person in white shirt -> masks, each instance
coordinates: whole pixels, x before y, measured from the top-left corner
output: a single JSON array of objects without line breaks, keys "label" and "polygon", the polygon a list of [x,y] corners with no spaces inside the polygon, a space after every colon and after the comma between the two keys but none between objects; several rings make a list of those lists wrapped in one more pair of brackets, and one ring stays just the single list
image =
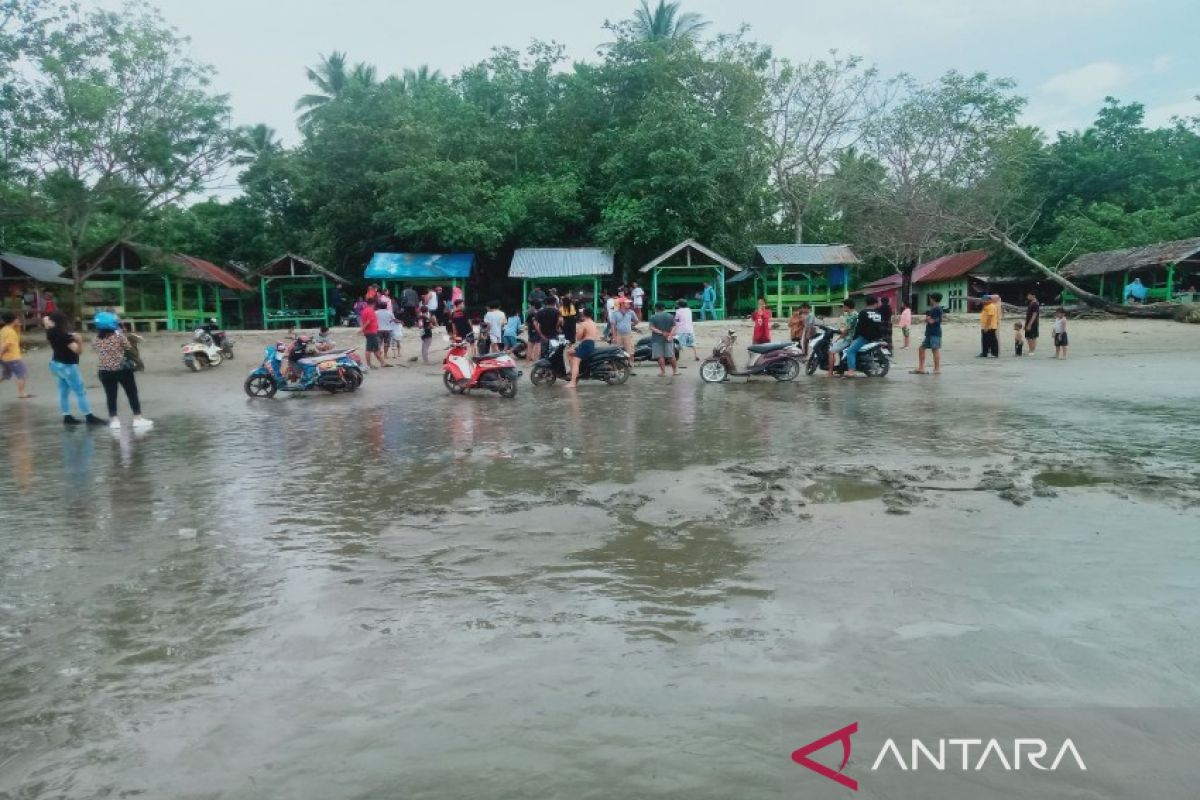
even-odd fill
[{"label": "person in white shirt", "polygon": [[385,361],[394,342],[396,355],[399,358],[399,337],[398,332],[399,326],[391,309],[386,307],[381,297],[377,304],[376,316],[378,321],[380,342],[380,352],[383,359],[383,366],[388,367],[393,366]]},{"label": "person in white shirt", "polygon": [[645,291],[635,282],[631,282],[630,287],[630,296],[632,301],[633,307],[639,321],[644,319],[643,314],[645,298]]},{"label": "person in white shirt", "polygon": [[676,302],[675,319],[675,337],[679,340],[681,349],[691,348],[696,361],[700,361],[695,344],[695,335],[692,312],[686,300],[680,299]]},{"label": "person in white shirt", "polygon": [[482,327],[488,338],[489,342],[488,350],[484,350],[484,354],[491,352],[499,352],[503,350],[503,329],[507,319],[506,315],[500,310],[497,302],[490,302],[488,306],[488,310],[482,321]]}]

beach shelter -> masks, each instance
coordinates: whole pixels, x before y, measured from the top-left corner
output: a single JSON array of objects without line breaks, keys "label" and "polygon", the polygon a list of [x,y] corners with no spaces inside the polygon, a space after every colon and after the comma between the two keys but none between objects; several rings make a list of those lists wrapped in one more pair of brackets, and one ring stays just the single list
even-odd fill
[{"label": "beach shelter", "polygon": [[661,297],[665,302],[683,299],[694,309],[699,309],[702,303],[700,297],[705,283],[711,283],[716,291],[716,319],[724,319],[726,308],[726,272],[741,273],[743,268],[731,260],[700,244],[693,239],[687,239],[652,260],[640,268],[640,273],[649,273],[651,282],[650,295],[652,304],[658,303]]},{"label": "beach shelter", "polygon": [[36,322],[45,307],[45,293],[56,289],[60,286],[71,286],[73,282],[62,276],[63,268],[56,261],[11,253],[0,253],[0,306],[23,316],[26,322]]},{"label": "beach shelter", "polygon": [[153,331],[162,326],[169,330],[188,330],[211,316],[223,325],[222,292],[250,294],[254,289],[235,275],[208,261],[189,255],[165,252],[155,248],[124,241],[114,241],[94,252],[86,259],[87,267],[83,272],[84,303],[81,313],[86,320],[101,308],[111,308],[125,321],[136,328],[140,323]]},{"label": "beach shelter", "polygon": [[[1146,288],[1146,301],[1150,302],[1174,300],[1180,295],[1191,295],[1200,279],[1200,237],[1118,250],[1083,255],[1062,269],[1060,273],[1084,289],[1117,303],[1126,302],[1126,288],[1136,277]],[[1063,302],[1070,302],[1075,299],[1069,292],[1063,292]]]},{"label": "beach shelter", "polygon": [[594,315],[599,315],[598,303],[601,278],[611,276],[613,272],[613,256],[611,252],[600,248],[523,248],[515,250],[507,277],[522,280],[522,297],[523,307],[528,304],[528,296],[533,286],[562,287],[583,287],[585,294],[590,289]]},{"label": "beach shelter", "polygon": [[757,296],[765,297],[776,315],[781,317],[791,312],[791,308],[806,301],[815,307],[821,306],[832,307],[849,296],[853,264],[861,263],[849,246],[842,244],[779,244],[775,245],[756,245],[754,263],[755,279],[746,278],[737,283],[749,283],[754,292],[739,292],[737,310],[746,314],[753,308]]},{"label": "beach shelter", "polygon": [[474,254],[469,252],[453,253],[375,253],[363,274],[366,280],[386,286],[394,297],[407,286],[450,287],[451,294],[455,288],[463,288],[465,297],[465,285],[472,272],[475,258]]},{"label": "beach shelter", "polygon": [[330,325],[336,315],[332,300],[335,288],[345,282],[338,275],[314,261],[289,253],[281,255],[252,273],[252,278],[257,279],[261,298],[262,325],[265,330],[273,326],[302,327],[306,324]]},{"label": "beach shelter", "polygon": [[[929,294],[936,292],[942,296],[942,304],[948,312],[960,312],[968,309],[967,301],[984,293],[986,279],[980,277],[973,272],[990,256],[986,250],[972,250],[946,255],[917,266],[912,273],[910,303],[914,313],[921,313],[930,307]],[[874,296],[888,300],[894,310],[901,308],[903,276],[898,272],[865,285],[852,294]]]}]

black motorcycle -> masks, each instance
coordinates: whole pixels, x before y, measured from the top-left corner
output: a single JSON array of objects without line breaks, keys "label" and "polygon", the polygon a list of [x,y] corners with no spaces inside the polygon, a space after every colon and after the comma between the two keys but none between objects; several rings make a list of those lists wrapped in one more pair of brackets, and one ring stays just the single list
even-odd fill
[{"label": "black motorcycle", "polygon": [[[891,352],[884,341],[875,341],[864,345],[858,352],[856,359],[858,371],[870,377],[885,377],[890,369]],[[810,354],[805,366],[805,374],[812,375],[819,369],[828,370],[829,350],[837,331],[826,326],[817,326],[818,332],[809,342]],[[834,368],[834,373],[840,375],[847,371],[843,353]]]},{"label": "black motorcycle", "polygon": [[[652,360],[651,356],[652,350],[652,337],[648,336],[639,339],[636,343],[633,355],[633,359],[635,363],[640,363]],[[678,361],[682,348],[678,338],[672,336],[672,344],[676,361]]]},{"label": "black motorcycle", "polygon": [[[628,354],[620,347],[598,344],[593,351],[580,365],[579,379],[600,380],[612,385],[618,385],[626,382],[633,369]],[[560,336],[544,345],[547,350],[544,357],[534,363],[530,373],[531,380],[534,385],[551,385],[558,379],[568,380],[570,376],[570,368],[567,352],[569,344],[565,338]]]}]

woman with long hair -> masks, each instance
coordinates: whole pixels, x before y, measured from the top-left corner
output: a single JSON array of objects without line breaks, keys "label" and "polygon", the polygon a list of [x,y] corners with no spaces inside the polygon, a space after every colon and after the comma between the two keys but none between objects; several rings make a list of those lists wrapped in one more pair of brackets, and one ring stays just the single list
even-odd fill
[{"label": "woman with long hair", "polygon": [[117,411],[118,386],[124,390],[133,415],[133,430],[145,430],[153,427],[153,422],[142,416],[136,381],[131,364],[127,362],[125,351],[128,341],[115,314],[108,312],[99,312],[93,321],[98,335],[92,344],[99,361],[99,378],[105,392],[111,428],[118,429],[122,426]]},{"label": "woman with long hair", "polygon": [[[70,426],[82,424],[103,425],[107,421],[92,415],[79,365],[79,360],[82,347],[82,339],[78,334],[71,331],[69,318],[62,312],[56,310],[50,312],[43,317],[47,340],[52,348],[52,357],[49,366],[58,386],[60,407],[64,425]],[[71,414],[70,399],[73,394],[80,412],[85,417],[82,422]]]}]

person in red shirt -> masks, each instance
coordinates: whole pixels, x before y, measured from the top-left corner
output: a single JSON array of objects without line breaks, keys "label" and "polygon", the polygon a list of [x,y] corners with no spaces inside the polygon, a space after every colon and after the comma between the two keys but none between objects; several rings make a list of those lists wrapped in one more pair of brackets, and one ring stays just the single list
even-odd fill
[{"label": "person in red shirt", "polygon": [[385,366],[380,350],[379,322],[376,312],[376,301],[369,299],[365,304],[360,315],[360,321],[361,325],[360,332],[365,338],[366,364],[370,367],[373,354],[380,368]]},{"label": "person in red shirt", "polygon": [[771,342],[771,321],[772,317],[765,298],[758,299],[758,307],[751,316],[753,324],[752,344],[766,344]]}]

